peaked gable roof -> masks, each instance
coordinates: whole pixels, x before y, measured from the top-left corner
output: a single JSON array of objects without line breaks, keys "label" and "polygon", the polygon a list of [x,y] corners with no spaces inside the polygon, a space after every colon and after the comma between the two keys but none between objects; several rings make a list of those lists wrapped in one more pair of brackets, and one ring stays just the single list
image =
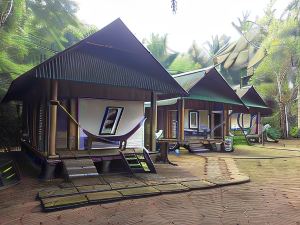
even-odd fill
[{"label": "peaked gable roof", "polygon": [[250,111],[254,112],[255,111],[260,112],[264,114],[270,114],[271,112],[271,110],[266,104],[262,98],[258,93],[253,86],[249,86],[247,87],[237,88],[236,91],[237,94],[248,108],[250,108]]},{"label": "peaked gable roof", "polygon": [[189,97],[186,98],[190,99],[201,100],[211,102],[215,102],[235,105],[244,106],[243,102],[241,100],[227,82],[223,77],[216,69],[215,67],[207,68],[173,76],[178,83],[189,93]]},{"label": "peaked gable roof", "polygon": [[187,94],[184,90],[137,39],[120,19],[117,19],[97,32],[65,50],[55,55],[14,80],[4,100],[7,101],[20,98],[22,94],[21,90],[25,83],[28,89],[33,80],[40,79],[49,79],[71,81],[95,84],[109,86],[130,88],[134,88],[157,92],[158,94],[172,96],[186,96]]}]

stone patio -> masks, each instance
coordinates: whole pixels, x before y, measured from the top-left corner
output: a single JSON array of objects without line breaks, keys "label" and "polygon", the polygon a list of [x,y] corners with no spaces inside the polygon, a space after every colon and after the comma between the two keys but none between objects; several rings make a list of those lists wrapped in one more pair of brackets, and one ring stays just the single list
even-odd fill
[{"label": "stone patio", "polygon": [[[250,180],[248,176],[240,173],[233,159],[213,157],[208,158],[189,154],[185,151],[182,151],[181,156],[170,155],[170,159],[176,161],[179,166],[175,166],[168,164],[156,164],[157,173],[137,173],[132,175],[127,173],[115,174],[103,174],[95,178],[82,178],[68,182],[64,182],[53,184],[49,183],[48,187],[43,189],[38,192],[37,197],[41,202],[42,207],[44,211],[62,210],[62,209],[78,207],[84,205],[100,203],[107,203],[113,201],[118,201],[130,198],[137,198],[169,193],[175,193],[216,187],[220,186],[244,183]],[[194,169],[190,170],[186,167],[185,162],[193,162]]]}]

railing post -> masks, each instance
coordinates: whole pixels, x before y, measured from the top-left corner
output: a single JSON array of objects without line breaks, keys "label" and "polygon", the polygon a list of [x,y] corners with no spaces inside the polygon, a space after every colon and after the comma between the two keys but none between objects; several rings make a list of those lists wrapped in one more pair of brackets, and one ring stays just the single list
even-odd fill
[{"label": "railing post", "polygon": [[[51,104],[50,107],[50,123],[49,150],[49,158],[55,158],[57,157],[56,152],[56,135],[57,117],[57,105],[53,104]],[[57,101],[58,91],[58,81],[56,80],[52,80],[51,83],[51,92],[50,99],[54,101]]]},{"label": "railing post", "polygon": [[156,137],[155,135],[157,131],[157,94],[154,92],[152,92],[151,95],[151,113],[150,130],[150,151],[156,151]]},{"label": "railing post", "polygon": [[184,110],[185,108],[184,103],[184,99],[179,99],[178,102],[178,140],[181,144],[183,142],[185,137],[184,136]]}]

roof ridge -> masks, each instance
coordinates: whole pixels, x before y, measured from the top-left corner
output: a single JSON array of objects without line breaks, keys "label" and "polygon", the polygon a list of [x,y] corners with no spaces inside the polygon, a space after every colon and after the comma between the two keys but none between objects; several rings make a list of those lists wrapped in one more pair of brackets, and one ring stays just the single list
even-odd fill
[{"label": "roof ridge", "polygon": [[201,68],[199,69],[186,72],[174,75],[171,76],[174,78],[175,78],[188,75],[195,73],[204,71],[205,73],[208,69],[209,70],[215,66],[211,66],[209,67]]}]

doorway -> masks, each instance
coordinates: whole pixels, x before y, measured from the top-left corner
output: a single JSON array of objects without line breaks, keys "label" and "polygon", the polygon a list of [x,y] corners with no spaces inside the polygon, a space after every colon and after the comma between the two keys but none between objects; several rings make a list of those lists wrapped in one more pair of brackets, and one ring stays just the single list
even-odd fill
[{"label": "doorway", "polygon": [[[223,136],[223,125],[221,125],[223,122],[223,117],[222,112],[214,112],[212,113],[213,119],[213,123],[212,123],[214,131],[213,132],[213,138],[222,138]],[[218,128],[214,129],[216,127]]]}]

